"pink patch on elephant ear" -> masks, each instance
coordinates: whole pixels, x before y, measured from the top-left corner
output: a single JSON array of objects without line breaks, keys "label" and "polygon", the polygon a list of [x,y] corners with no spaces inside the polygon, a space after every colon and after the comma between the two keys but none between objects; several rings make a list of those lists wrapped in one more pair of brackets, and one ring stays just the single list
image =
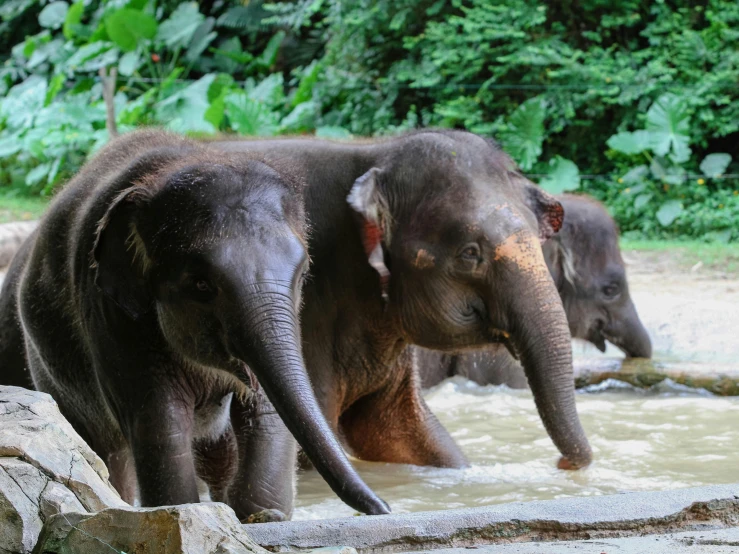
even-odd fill
[{"label": "pink patch on elephant ear", "polygon": [[542,243],[549,239],[560,230],[563,224],[565,214],[564,209],[561,203],[553,199],[554,201],[546,205],[540,226],[539,238]]},{"label": "pink patch on elephant ear", "polygon": [[364,220],[362,237],[365,254],[370,255],[381,242],[382,238],[382,232],[379,226],[367,219]]},{"label": "pink patch on elephant ear", "polygon": [[382,248],[382,242],[383,234],[381,228],[373,222],[367,219],[364,219],[362,230],[362,238],[364,249],[370,264],[377,272],[380,278],[381,289],[383,300],[388,301],[388,296],[390,273],[384,262],[384,254]]}]

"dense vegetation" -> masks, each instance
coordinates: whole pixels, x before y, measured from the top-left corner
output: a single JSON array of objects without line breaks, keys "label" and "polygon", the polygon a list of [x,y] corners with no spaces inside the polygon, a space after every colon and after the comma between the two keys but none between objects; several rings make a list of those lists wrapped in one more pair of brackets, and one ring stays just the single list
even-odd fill
[{"label": "dense vegetation", "polygon": [[294,2],[233,1],[90,0],[7,0],[0,5],[0,44],[9,45],[0,73],[0,184],[7,191],[48,194],[83,162],[86,155],[108,140],[99,68],[117,68],[115,103],[119,131],[156,123],[183,132],[210,134],[220,131],[264,135],[307,133],[336,138],[397,133],[418,126],[457,127],[496,137],[524,169],[550,191],[583,190],[605,201],[627,234],[652,237],[687,236],[739,241],[739,4],[733,0],[564,0],[560,2],[521,0],[301,0]]}]

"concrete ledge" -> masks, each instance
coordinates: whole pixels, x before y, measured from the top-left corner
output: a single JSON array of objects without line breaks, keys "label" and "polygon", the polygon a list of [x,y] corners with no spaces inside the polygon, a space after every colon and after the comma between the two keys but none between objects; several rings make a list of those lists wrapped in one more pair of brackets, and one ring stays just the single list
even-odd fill
[{"label": "concrete ledge", "polygon": [[259,544],[269,550],[278,551],[346,545],[354,547],[361,553],[396,552],[469,547],[499,543],[607,538],[738,526],[739,522],[739,484],[682,489],[662,492],[645,492],[593,497],[581,497],[523,503],[502,504],[479,508],[317,521],[301,521],[247,525],[247,533]]},{"label": "concrete ledge", "polygon": [[[475,554],[569,554],[573,553],[596,554],[608,554],[612,553],[635,554],[726,554],[739,552],[739,528],[726,529],[635,537],[611,539],[600,539],[551,543],[524,543],[475,547]],[[436,550],[434,554],[470,554],[468,549],[462,548]]]}]

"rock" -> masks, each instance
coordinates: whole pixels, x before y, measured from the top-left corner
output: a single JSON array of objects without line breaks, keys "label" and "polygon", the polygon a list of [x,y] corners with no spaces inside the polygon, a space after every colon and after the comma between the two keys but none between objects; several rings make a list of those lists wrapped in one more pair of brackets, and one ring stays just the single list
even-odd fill
[{"label": "rock", "polygon": [[59,514],[49,519],[45,524],[34,553],[41,554],[88,554],[104,552],[123,552],[141,554],[269,554],[248,536],[231,508],[222,503],[201,503],[157,508],[110,508],[93,515],[81,514]]},{"label": "rock", "polygon": [[31,552],[45,521],[61,511],[91,512],[113,506],[126,506],[109,482],[107,469],[99,458],[61,415],[56,404],[49,395],[20,388],[0,386],[0,554]]},{"label": "rock", "polygon": [[26,238],[38,225],[38,221],[24,221],[22,222],[13,222],[4,224],[0,224],[0,268],[5,267],[9,265],[15,253]]}]

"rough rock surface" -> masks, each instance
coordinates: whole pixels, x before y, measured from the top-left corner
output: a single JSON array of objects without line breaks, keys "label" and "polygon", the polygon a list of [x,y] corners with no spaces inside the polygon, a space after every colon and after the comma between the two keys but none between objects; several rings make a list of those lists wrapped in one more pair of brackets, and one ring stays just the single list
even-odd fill
[{"label": "rough rock surface", "polygon": [[[736,554],[739,550],[739,528],[705,531],[613,539],[595,539],[591,540],[537,543],[525,543],[476,547],[473,554],[675,554]],[[470,554],[469,549],[459,548],[428,551],[434,554]]]},{"label": "rough rock surface", "polygon": [[739,484],[671,490],[662,492],[643,492],[594,497],[577,497],[543,501],[510,503],[476,508],[315,521],[297,521],[248,525],[248,532],[260,545],[271,550],[292,550],[325,546],[350,545],[362,553],[412,551],[456,547],[477,547],[487,544],[512,542],[570,540],[618,537],[739,526]]},{"label": "rough rock surface", "polygon": [[20,388],[0,386],[0,554],[31,552],[44,522],[59,511],[92,512],[109,507],[126,506],[108,480],[108,472],[104,464],[61,415],[56,404],[49,395]]},{"label": "rough rock surface", "polygon": [[0,224],[0,269],[9,265],[15,253],[25,239],[38,225],[38,221],[25,221],[23,222],[13,222],[4,224]]},{"label": "rough rock surface", "polygon": [[201,503],[157,508],[110,508],[93,515],[85,514],[59,514],[49,519],[45,525],[34,553],[42,554],[96,554],[104,552],[121,552],[141,554],[269,554],[250,538],[230,507],[219,503]]}]

